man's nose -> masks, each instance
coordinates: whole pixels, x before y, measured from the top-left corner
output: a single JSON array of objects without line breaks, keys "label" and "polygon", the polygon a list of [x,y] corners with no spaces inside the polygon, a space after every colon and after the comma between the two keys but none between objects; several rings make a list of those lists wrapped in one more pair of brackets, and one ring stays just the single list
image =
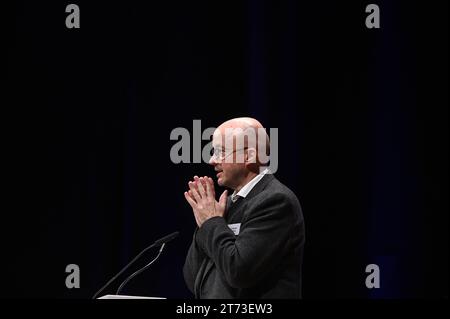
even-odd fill
[{"label": "man's nose", "polygon": [[210,161],[209,159],[209,164],[213,166],[216,166],[217,164],[215,156],[211,156]]}]

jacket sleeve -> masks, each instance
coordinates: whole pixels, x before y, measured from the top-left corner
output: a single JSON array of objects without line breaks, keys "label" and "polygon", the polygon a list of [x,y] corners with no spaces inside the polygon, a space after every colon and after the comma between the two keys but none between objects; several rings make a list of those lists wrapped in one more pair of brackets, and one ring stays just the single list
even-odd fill
[{"label": "jacket sleeve", "polygon": [[215,217],[208,219],[199,229],[195,240],[201,248],[214,262],[216,266],[230,285],[236,288],[246,288],[252,286],[261,280],[280,263],[289,240],[292,226],[296,223],[296,209],[291,199],[283,193],[277,193],[267,197],[251,210],[245,213],[247,217],[241,225],[240,235],[235,236],[223,217]]},{"label": "jacket sleeve", "polygon": [[194,232],[193,239],[188,252],[183,269],[183,273],[186,284],[190,291],[194,294],[194,285],[197,274],[203,261],[206,256],[199,246],[196,244],[196,239],[198,228]]}]

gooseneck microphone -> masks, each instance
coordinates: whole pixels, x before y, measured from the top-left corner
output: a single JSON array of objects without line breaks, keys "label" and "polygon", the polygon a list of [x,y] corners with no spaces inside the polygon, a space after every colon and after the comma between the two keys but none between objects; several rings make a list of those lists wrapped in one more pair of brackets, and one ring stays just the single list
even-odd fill
[{"label": "gooseneck microphone", "polygon": [[133,278],[144,271],[152,264],[158,259],[162,252],[165,246],[165,243],[163,243],[156,257],[149,263],[142,268],[138,270],[131,275],[123,281],[121,285],[118,288],[116,292],[116,295],[119,295],[125,285]]},{"label": "gooseneck microphone", "polygon": [[170,234],[159,239],[152,244],[155,247],[157,247],[161,245],[169,242],[175,238],[179,235],[179,232],[174,232]]},{"label": "gooseneck microphone", "polygon": [[145,270],[154,262],[158,259],[164,248],[166,243],[167,243],[175,238],[179,235],[179,232],[174,232],[157,240],[152,244],[139,253],[136,257],[132,260],[117,274],[112,278],[101,288],[95,293],[92,299],[95,299],[99,294],[101,292],[113,282],[118,277],[141,256],[147,251],[152,248],[161,246],[158,255],[148,264],[128,277],[119,287],[116,294],[118,294],[123,288],[131,279]]}]

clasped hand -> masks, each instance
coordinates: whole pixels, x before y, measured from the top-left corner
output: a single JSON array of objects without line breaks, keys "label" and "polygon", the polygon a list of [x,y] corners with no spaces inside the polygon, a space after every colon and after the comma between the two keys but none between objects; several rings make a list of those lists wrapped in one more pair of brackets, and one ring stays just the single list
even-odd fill
[{"label": "clasped hand", "polygon": [[196,222],[199,228],[207,219],[217,216],[223,217],[225,210],[227,195],[227,189],[222,193],[218,201],[215,200],[215,192],[213,180],[209,177],[202,177],[194,176],[194,180],[188,182],[189,190],[183,194],[192,208]]}]

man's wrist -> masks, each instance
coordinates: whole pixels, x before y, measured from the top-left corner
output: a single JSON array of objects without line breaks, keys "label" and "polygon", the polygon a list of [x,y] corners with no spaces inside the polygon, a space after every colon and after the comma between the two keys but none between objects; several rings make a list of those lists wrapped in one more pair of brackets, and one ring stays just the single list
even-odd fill
[{"label": "man's wrist", "polygon": [[205,251],[208,255],[207,250],[207,243],[209,235],[211,231],[214,231],[214,228],[218,226],[223,223],[224,223],[224,220],[222,216],[216,216],[209,218],[198,228],[196,238],[197,244]]},{"label": "man's wrist", "polygon": [[216,215],[218,216],[207,217],[209,218],[205,219],[199,227],[199,229],[203,227],[204,224],[211,220],[219,218],[223,218],[222,216]]}]

